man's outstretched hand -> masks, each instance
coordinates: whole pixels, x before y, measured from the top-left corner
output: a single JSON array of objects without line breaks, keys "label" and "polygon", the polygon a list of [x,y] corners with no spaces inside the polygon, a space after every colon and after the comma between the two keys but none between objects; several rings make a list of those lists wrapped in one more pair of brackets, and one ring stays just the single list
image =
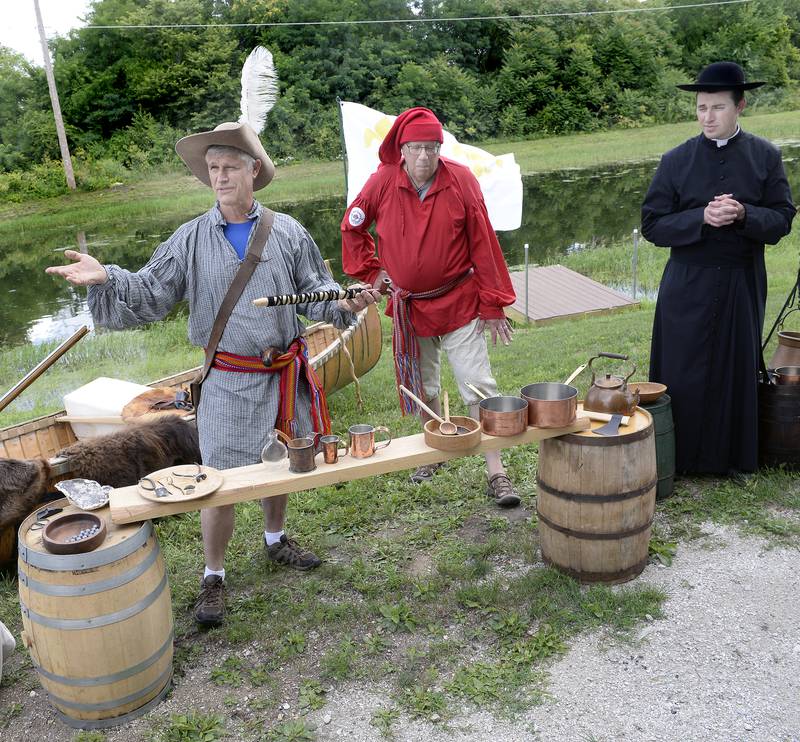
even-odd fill
[{"label": "man's outstretched hand", "polygon": [[86,286],[105,283],[108,279],[105,269],[99,261],[90,255],[67,249],[64,253],[65,257],[73,261],[70,265],[52,266],[45,269],[46,273],[63,277],[72,284],[78,286]]}]

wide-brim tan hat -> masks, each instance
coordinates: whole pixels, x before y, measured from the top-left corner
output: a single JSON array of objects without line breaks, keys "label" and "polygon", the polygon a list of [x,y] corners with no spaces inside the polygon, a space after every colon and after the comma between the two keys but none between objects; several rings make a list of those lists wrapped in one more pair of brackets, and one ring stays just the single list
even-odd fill
[{"label": "wide-brim tan hat", "polygon": [[253,190],[257,191],[265,187],[274,177],[275,167],[265,150],[258,136],[249,124],[234,122],[225,122],[216,127],[213,131],[197,133],[181,138],[175,145],[176,152],[195,176],[206,185],[211,186],[205,155],[209,147],[216,145],[235,147],[261,161],[261,168],[254,181]]}]

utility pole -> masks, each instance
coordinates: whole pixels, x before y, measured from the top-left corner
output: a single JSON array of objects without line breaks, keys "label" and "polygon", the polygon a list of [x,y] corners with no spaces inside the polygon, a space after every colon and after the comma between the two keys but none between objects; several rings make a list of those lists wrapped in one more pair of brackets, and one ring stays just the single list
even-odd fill
[{"label": "utility pole", "polygon": [[44,62],[50,97],[53,110],[64,170],[67,183],[71,190],[75,190],[76,186],[72,164],[65,131],[48,47],[38,0],[33,0],[37,19],[38,30],[43,54]]}]

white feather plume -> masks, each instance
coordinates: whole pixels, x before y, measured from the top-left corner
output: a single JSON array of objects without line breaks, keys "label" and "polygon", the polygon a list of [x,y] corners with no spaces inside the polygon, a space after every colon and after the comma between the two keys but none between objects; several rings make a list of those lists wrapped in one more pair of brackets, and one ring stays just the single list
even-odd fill
[{"label": "white feather plume", "polygon": [[274,68],[272,55],[265,47],[257,46],[248,56],[243,65],[241,79],[242,86],[241,99],[241,115],[238,123],[248,123],[258,134],[263,130],[268,112],[274,107],[279,91],[277,74]]}]

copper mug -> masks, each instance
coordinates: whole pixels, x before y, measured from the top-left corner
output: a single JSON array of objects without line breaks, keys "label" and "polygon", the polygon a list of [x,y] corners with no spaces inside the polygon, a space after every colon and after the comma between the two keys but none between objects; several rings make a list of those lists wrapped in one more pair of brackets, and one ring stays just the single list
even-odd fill
[{"label": "copper mug", "polygon": [[[350,455],[355,458],[367,458],[372,456],[377,450],[387,447],[392,441],[391,435],[387,427],[383,426],[374,426],[367,424],[359,424],[348,427],[350,446]],[[387,433],[388,439],[377,446],[375,440],[375,434],[379,432]]]},{"label": "copper mug", "polygon": [[318,452],[316,449],[316,445],[319,439],[319,433],[315,435],[291,439],[287,444],[289,461],[289,471],[296,473],[305,473],[313,471],[316,467],[315,457]]},{"label": "copper mug", "polygon": [[337,464],[339,456],[343,456],[347,455],[350,447],[348,443],[345,443],[344,448],[339,448],[340,438],[338,435],[325,435],[320,438],[320,443],[322,448],[324,460],[326,464]]}]

